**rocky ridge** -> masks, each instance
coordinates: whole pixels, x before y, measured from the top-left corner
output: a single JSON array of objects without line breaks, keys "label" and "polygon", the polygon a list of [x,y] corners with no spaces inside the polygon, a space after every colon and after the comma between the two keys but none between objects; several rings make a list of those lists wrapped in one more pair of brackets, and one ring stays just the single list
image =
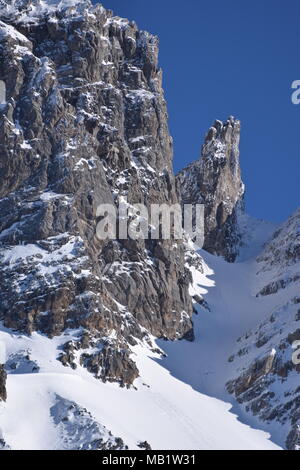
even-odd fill
[{"label": "rocky ridge", "polygon": [[[97,208],[101,203],[117,204],[118,198],[127,198],[128,204],[177,203],[175,181],[172,168],[172,140],[168,132],[166,107],[162,87],[162,74],[158,66],[158,38],[138,29],[135,23],[116,17],[100,5],[93,7],[89,1],[55,3],[17,0],[0,4],[0,80],[6,84],[6,102],[0,107],[0,160],[1,164],[0,209],[0,317],[6,327],[29,333],[38,330],[52,336],[60,334],[66,329],[80,328],[109,339],[109,350],[101,347],[96,358],[82,360],[85,365],[96,361],[102,371],[99,376],[115,376],[117,368],[107,365],[109,355],[114,363],[129,361],[128,345],[147,336],[147,332],[171,339],[192,336],[192,302],[188,292],[190,277],[184,263],[185,247],[181,244],[158,240],[99,240],[96,236]],[[133,375],[125,380],[129,385],[137,374],[133,367]],[[123,383],[125,377],[115,377]]]},{"label": "rocky ridge", "polygon": [[0,365],[0,401],[6,401],[7,397],[6,384],[7,375],[5,369],[4,370],[4,365]]},{"label": "rocky ridge", "polygon": [[300,392],[299,381],[300,365],[293,362],[294,351],[293,346],[295,341],[300,341],[300,298],[299,293],[300,271],[300,209],[298,209],[275,233],[257,259],[258,297],[263,298],[270,297],[274,306],[255,330],[246,332],[244,336],[238,339],[237,350],[229,359],[233,364],[235,377],[227,383],[228,391],[234,395],[245,410],[269,425],[275,423],[275,430],[280,428],[288,450],[300,449],[299,431],[300,421],[299,407],[300,401]]},{"label": "rocky ridge", "polygon": [[181,198],[182,204],[204,204],[205,218],[205,236],[204,249],[209,252],[224,257],[228,262],[233,262],[238,255],[241,238],[238,221],[238,215],[243,209],[243,200],[245,188],[241,178],[241,172],[239,159],[240,121],[230,117],[224,122],[217,120],[207,133],[201,152],[200,159],[192,163],[186,168],[180,171],[176,177],[178,191]]}]

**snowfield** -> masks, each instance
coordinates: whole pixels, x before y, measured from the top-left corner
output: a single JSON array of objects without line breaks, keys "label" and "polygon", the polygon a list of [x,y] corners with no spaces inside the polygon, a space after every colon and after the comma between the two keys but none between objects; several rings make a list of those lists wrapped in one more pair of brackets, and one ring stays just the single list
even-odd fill
[{"label": "snowfield", "polygon": [[281,448],[270,440],[270,429],[258,430],[260,424],[249,420],[248,416],[237,416],[233,400],[225,391],[225,384],[231,373],[228,359],[238,336],[253,327],[270,306],[271,298],[258,298],[253,295],[256,264],[252,259],[232,264],[206,253],[200,253],[205,260],[204,273],[193,270],[194,284],[190,289],[203,295],[211,310],[199,309],[199,314],[194,316],[196,341],[192,343],[187,341],[167,342],[153,338],[153,342],[166,353],[167,358],[153,352],[143,343],[132,348],[132,355],[141,373],[135,384],[135,388],[123,389],[115,384],[105,384],[95,378],[85,369],[79,366],[74,370],[63,366],[57,359],[61,345],[69,339],[76,338],[77,331],[68,331],[62,336],[51,339],[36,332],[30,337],[18,334],[1,326],[0,341],[5,345],[7,358],[21,351],[28,352],[31,361],[37,364],[38,371],[22,373],[22,368],[9,371],[7,385],[8,401],[0,404],[0,429],[7,445],[14,449],[73,449],[88,438],[81,433],[77,443],[73,440],[62,439],[61,429],[52,413],[58,396],[75,403],[87,411],[99,426],[103,426],[115,436],[120,437],[130,449],[137,449],[139,442],[146,440],[153,449],[271,449],[276,450]]},{"label": "snowfield", "polygon": [[[269,441],[266,433],[252,429],[238,421],[237,417],[230,412],[230,404],[198,392],[188,384],[171,374],[167,367],[169,361],[161,361],[158,355],[149,355],[149,350],[141,345],[133,348],[142,377],[136,382],[137,390],[122,389],[113,384],[104,384],[90,375],[86,370],[79,368],[75,371],[64,367],[56,359],[60,338],[51,340],[36,333],[30,338],[14,335],[2,329],[0,337],[7,345],[7,354],[20,348],[31,350],[31,357],[38,360],[40,372],[28,374],[10,373],[8,377],[8,401],[0,406],[0,416],[1,430],[7,444],[13,449],[37,450],[62,448],[59,431],[50,414],[50,409],[55,403],[56,394],[87,409],[98,423],[105,425],[115,436],[120,436],[130,449],[136,449],[138,441],[147,440],[154,449],[277,449],[275,445]],[[199,368],[197,359],[191,366],[194,374],[198,377]],[[179,355],[182,350],[177,342]]]}]

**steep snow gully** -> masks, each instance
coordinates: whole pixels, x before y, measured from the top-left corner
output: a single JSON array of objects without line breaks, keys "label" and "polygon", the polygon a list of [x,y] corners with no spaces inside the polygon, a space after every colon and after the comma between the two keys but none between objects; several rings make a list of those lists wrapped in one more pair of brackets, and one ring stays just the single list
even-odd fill
[{"label": "steep snow gully", "polygon": [[[250,435],[245,432],[246,425],[262,429],[271,434],[271,439],[283,446],[282,436],[274,435],[271,428],[245,413],[235,400],[226,391],[225,385],[234,373],[232,364],[228,360],[234,349],[238,338],[256,326],[274,306],[274,299],[257,298],[255,294],[256,276],[257,269],[255,258],[250,258],[232,264],[205,252],[200,252],[206,264],[205,273],[194,272],[194,289],[201,293],[208,305],[209,309],[198,308],[198,314],[194,316],[195,342],[166,343],[159,341],[159,345],[163,348],[167,355],[161,364],[177,379],[187,384],[207,398],[212,397],[221,401],[223,405],[227,404],[227,413],[221,415],[215,420],[213,414],[208,417],[207,426],[212,426],[216,430],[220,430],[220,425],[224,426],[222,438],[223,442],[208,446],[208,448],[235,448],[248,448],[252,446],[258,448],[272,447],[271,442],[262,439],[256,442],[246,439]],[[234,433],[232,428],[225,419],[226,414],[228,419],[236,414],[238,418],[236,423],[238,435]],[[216,400],[215,407],[219,406],[220,402]]]}]

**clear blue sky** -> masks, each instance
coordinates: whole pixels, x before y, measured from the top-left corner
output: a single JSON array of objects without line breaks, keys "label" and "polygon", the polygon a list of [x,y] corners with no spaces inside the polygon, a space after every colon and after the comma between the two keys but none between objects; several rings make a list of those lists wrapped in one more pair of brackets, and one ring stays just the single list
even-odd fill
[{"label": "clear blue sky", "polygon": [[300,107],[291,103],[291,83],[300,78],[300,25],[300,4],[299,0],[150,0],[102,0],[102,4],[116,14],[136,21],[139,27],[160,36],[160,64],[164,71],[164,86],[170,118],[170,127],[175,146],[174,167],[176,171],[198,158],[205,133],[216,118],[224,120],[231,114],[242,120],[241,157],[242,171],[247,190],[247,209],[251,215],[275,221],[285,220],[299,205],[300,151],[300,134],[299,129]]}]

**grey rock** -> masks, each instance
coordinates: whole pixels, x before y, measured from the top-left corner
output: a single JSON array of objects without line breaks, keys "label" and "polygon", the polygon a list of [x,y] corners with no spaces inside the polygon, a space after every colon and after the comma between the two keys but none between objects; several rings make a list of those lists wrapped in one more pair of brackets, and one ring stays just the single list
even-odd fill
[{"label": "grey rock", "polygon": [[240,122],[231,117],[225,122],[216,121],[207,134],[201,153],[201,159],[194,162],[178,173],[176,177],[177,189],[183,204],[205,204],[205,236],[204,249],[213,254],[222,256],[228,261],[233,262],[238,254],[241,237],[238,222],[238,213],[243,210],[244,185],[241,179],[241,173],[239,161]]},{"label": "grey rock", "polygon": [[299,230],[300,210],[298,209],[273,235],[271,239],[264,247],[262,252],[257,259],[258,263],[257,275],[260,285],[257,296],[276,296],[275,307],[256,328],[239,339],[239,347],[243,354],[233,354],[234,378],[227,383],[227,388],[230,393],[234,394],[244,410],[254,415],[259,419],[272,424],[273,430],[281,429],[284,424],[286,447],[291,450],[299,448],[300,390],[298,377],[300,372],[300,365],[294,363],[292,359],[294,350],[292,346],[295,342],[300,340],[299,315],[299,299],[295,293],[299,287],[300,272],[299,241]]},{"label": "grey rock", "polygon": [[297,425],[295,425],[288,435],[286,442],[286,448],[289,450],[300,450],[300,428],[299,424]]},{"label": "grey rock", "polygon": [[102,348],[99,352],[92,354],[85,353],[81,355],[81,364],[85,366],[96,378],[100,378],[104,381],[114,382],[118,382],[121,387],[132,385],[135,379],[139,376],[139,372],[133,360],[129,356],[128,347],[120,348],[114,347],[109,344],[104,344]]},{"label": "grey rock", "polygon": [[145,442],[139,442],[138,445],[139,448],[149,451],[149,450],[153,450],[152,449],[150,445],[147,441],[143,441]]},{"label": "grey rock", "polygon": [[0,401],[6,401],[7,397],[6,384],[7,375],[3,365],[0,365]]},{"label": "grey rock", "polygon": [[117,340],[103,338],[99,332],[93,337],[90,333],[84,332],[78,341],[69,341],[62,346],[63,352],[59,355],[58,360],[65,366],[69,366],[75,369],[80,365],[84,367],[96,377],[104,382],[115,382],[119,383],[121,387],[128,387],[132,385],[135,379],[139,376],[139,372],[134,362],[130,357],[131,352],[129,348],[129,344],[125,341],[121,342]]},{"label": "grey rock", "polygon": [[73,8],[45,8],[39,15],[36,0],[0,1],[0,79],[6,83],[7,104],[0,108],[0,317],[5,326],[28,333],[39,330],[51,337],[60,334],[67,328],[82,328],[99,331],[106,338],[114,329],[121,342],[134,343],[134,338],[143,339],[146,329],[154,335],[171,339],[183,338],[187,334],[192,340],[192,300],[188,294],[189,276],[184,264],[185,247],[170,241],[100,241],[96,236],[96,209],[102,203],[116,204],[119,196],[126,196],[129,203],[177,203],[172,161],[172,140],[168,131],[166,106],[162,88],[162,73],[158,66],[158,39],[146,32],[140,31],[134,23],[117,17],[100,5],[94,6],[87,0],[79,1]]},{"label": "grey rock", "polygon": [[247,391],[258,381],[263,377],[269,374],[272,370],[274,362],[275,355],[271,353],[262,359],[256,360],[252,363],[250,368],[240,377],[237,380],[227,383],[227,389],[230,393],[234,393],[237,398],[242,394]]}]

